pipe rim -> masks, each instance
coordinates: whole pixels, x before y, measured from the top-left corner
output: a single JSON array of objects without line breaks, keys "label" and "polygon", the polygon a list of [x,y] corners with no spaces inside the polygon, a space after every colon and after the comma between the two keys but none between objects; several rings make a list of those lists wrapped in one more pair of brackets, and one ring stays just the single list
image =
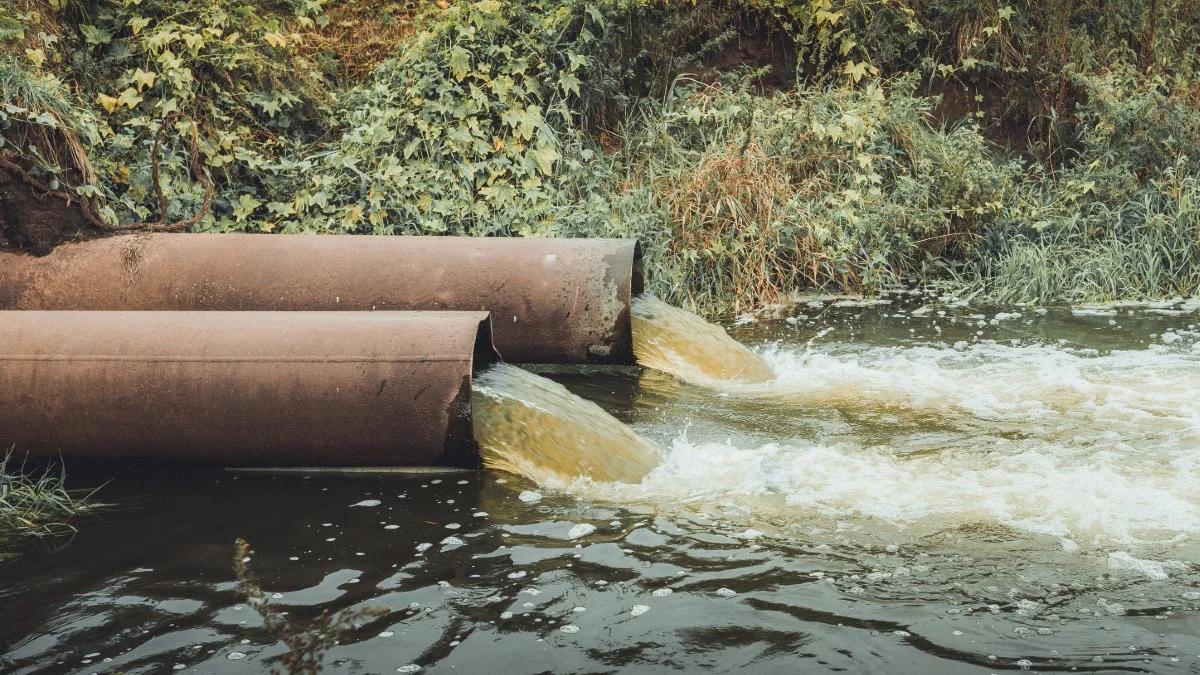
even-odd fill
[{"label": "pipe rim", "polygon": [[492,336],[492,314],[487,312],[479,319],[467,374],[451,405],[442,453],[437,456],[436,464],[440,466],[476,470],[483,469],[482,453],[474,435],[474,421],[471,406],[474,376],[494,364],[503,361],[502,356],[495,347]]}]

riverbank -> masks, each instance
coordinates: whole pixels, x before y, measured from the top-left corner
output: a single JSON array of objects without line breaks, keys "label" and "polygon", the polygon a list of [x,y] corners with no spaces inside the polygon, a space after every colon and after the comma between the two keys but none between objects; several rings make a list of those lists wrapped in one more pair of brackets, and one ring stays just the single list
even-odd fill
[{"label": "riverbank", "polygon": [[0,243],[40,251],[66,237],[95,236],[131,223],[209,231],[639,237],[645,246],[650,289],[665,300],[709,315],[750,310],[810,289],[871,294],[907,285],[935,285],[978,300],[1046,304],[1159,298],[1200,293],[1200,98],[1195,87],[1200,10],[1186,2],[1143,0],[1089,12],[1059,1],[1030,8],[969,2],[951,9],[927,2],[583,2],[578,0],[376,3],[360,2],[209,3],[157,0],[117,7],[21,0],[0,12],[0,88],[4,93]]}]

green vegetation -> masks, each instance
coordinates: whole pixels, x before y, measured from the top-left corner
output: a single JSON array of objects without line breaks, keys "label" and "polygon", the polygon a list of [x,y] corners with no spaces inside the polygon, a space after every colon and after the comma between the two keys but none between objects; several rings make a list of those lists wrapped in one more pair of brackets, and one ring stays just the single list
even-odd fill
[{"label": "green vegetation", "polygon": [[65,488],[65,475],[61,470],[56,474],[48,467],[40,473],[28,473],[23,466],[13,468],[10,454],[6,454],[0,462],[0,560],[15,556],[18,548],[24,541],[59,537],[73,534],[75,529],[70,520],[99,507],[85,496],[74,495]]},{"label": "green vegetation", "polygon": [[356,0],[18,0],[0,11],[0,199],[21,215],[0,223],[10,243],[38,249],[46,234],[21,229],[26,221],[49,220],[16,186],[38,184],[84,214],[61,237],[138,223],[217,231],[640,237],[646,244],[652,290],[665,299],[711,312],[749,309],[810,288],[869,293],[902,284],[935,282],[998,301],[1048,303],[1156,297],[1200,292],[1200,5],[1187,0],[452,0],[382,4]]}]

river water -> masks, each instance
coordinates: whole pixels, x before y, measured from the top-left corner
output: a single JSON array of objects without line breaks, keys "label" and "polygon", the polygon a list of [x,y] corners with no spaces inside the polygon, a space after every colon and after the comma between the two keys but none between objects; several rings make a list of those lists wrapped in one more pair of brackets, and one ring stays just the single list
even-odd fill
[{"label": "river water", "polygon": [[[81,534],[61,551],[37,551],[0,568],[0,672],[239,673],[265,671],[284,650],[236,588],[231,562],[236,537],[255,546],[249,564],[271,604],[299,626],[326,610],[373,608],[326,656],[325,672],[672,672],[700,670],[759,672],[989,673],[999,670],[1200,673],[1200,306],[1189,304],[1043,311],[942,306],[903,296],[881,304],[814,300],[767,321],[739,322],[729,330],[767,364],[774,378],[671,375],[649,369],[580,367],[537,370],[596,406],[591,419],[616,418],[656,455],[657,464],[624,477],[616,464],[554,461],[555,470],[358,476],[124,472],[100,493],[121,507],[81,524]],[[579,476],[615,465],[598,479]]]}]

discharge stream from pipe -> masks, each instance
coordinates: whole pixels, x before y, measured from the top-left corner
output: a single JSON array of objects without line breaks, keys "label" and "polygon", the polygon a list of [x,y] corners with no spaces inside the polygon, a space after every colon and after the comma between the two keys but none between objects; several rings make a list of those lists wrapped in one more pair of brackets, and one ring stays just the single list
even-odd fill
[{"label": "discharge stream from pipe", "polygon": [[840,523],[894,537],[899,529],[914,537],[964,528],[987,532],[991,528],[1062,540],[1063,548],[1146,546],[1145,554],[1169,560],[1196,555],[1200,515],[1200,333],[1176,327],[1147,345],[1102,351],[1033,340],[948,345],[836,343],[811,348],[802,344],[764,347],[762,354],[780,375],[770,384],[733,384],[708,392],[642,379],[637,430],[664,444],[660,465],[636,485],[578,484],[573,493],[616,503],[652,503],[668,509],[690,502],[701,511],[731,504],[747,511],[746,522],[760,529],[789,526],[838,529]]},{"label": "discharge stream from pipe", "polygon": [[581,477],[603,482],[637,483],[656,466],[661,452],[654,444],[642,438],[594,403],[573,394],[560,384],[512,365],[495,364],[474,378],[471,405],[476,439],[486,467],[525,476],[539,484],[565,484]]},{"label": "discharge stream from pipe", "polygon": [[671,305],[650,294],[642,294],[632,300],[632,335],[634,352],[637,360],[642,366],[663,371],[691,384],[717,386],[732,381],[750,383],[768,382],[775,379],[775,372],[763,359],[748,348],[730,337],[722,327],[708,322],[699,316]]},{"label": "discharge stream from pipe", "polygon": [[[805,333],[755,351],[776,376],[768,382],[716,381],[714,375],[727,374],[681,360],[682,349],[648,365],[675,368],[673,379],[646,371],[629,384],[633,399],[620,403],[637,421],[595,442],[579,430],[521,431],[532,443],[509,443],[509,465],[536,446],[537,462],[547,461],[542,439],[573,443],[575,468],[589,461],[623,466],[611,440],[643,437],[659,446],[631,471],[563,471],[549,485],[586,499],[724,514],[760,530],[795,527],[839,529],[847,521],[865,537],[923,536],[946,531],[1004,531],[1061,541],[1063,549],[1127,547],[1119,550],[1160,560],[1193,559],[1200,530],[1200,415],[1200,336],[1194,319],[1131,312],[1115,315],[1130,335],[1117,336],[1115,327],[1083,315],[1008,324],[1040,335],[1002,340],[958,340],[959,333],[974,335],[976,321],[966,328],[946,318],[900,316],[875,325],[870,340],[852,336],[812,346]],[[587,398],[611,396],[623,377],[615,374],[592,386],[584,378],[572,389]],[[1103,350],[1062,343],[1058,337],[1098,338],[1087,320],[1113,332]],[[646,322],[634,319],[639,358],[646,356]],[[948,341],[906,336],[911,325],[926,333],[946,330]],[[689,332],[699,344],[713,334],[697,329]],[[621,453],[650,444],[624,442]],[[634,301],[640,311],[663,303]],[[1010,337],[1016,328],[988,327]],[[572,475],[589,479],[560,484]],[[671,326],[666,334],[689,335]],[[598,410],[587,419],[607,418]]]},{"label": "discharge stream from pipe", "polygon": [[[512,365],[497,364],[478,376],[473,384],[472,409],[476,439],[487,467],[525,476],[540,484],[563,484],[580,479],[602,482],[638,483],[656,466],[664,452],[596,405],[576,395],[557,383]],[[716,387],[723,383],[757,384],[772,381],[776,374],[762,358],[730,337],[724,329],[694,314],[672,306],[648,293],[632,299],[632,324],[634,351],[641,365],[671,374],[683,381]]]}]

